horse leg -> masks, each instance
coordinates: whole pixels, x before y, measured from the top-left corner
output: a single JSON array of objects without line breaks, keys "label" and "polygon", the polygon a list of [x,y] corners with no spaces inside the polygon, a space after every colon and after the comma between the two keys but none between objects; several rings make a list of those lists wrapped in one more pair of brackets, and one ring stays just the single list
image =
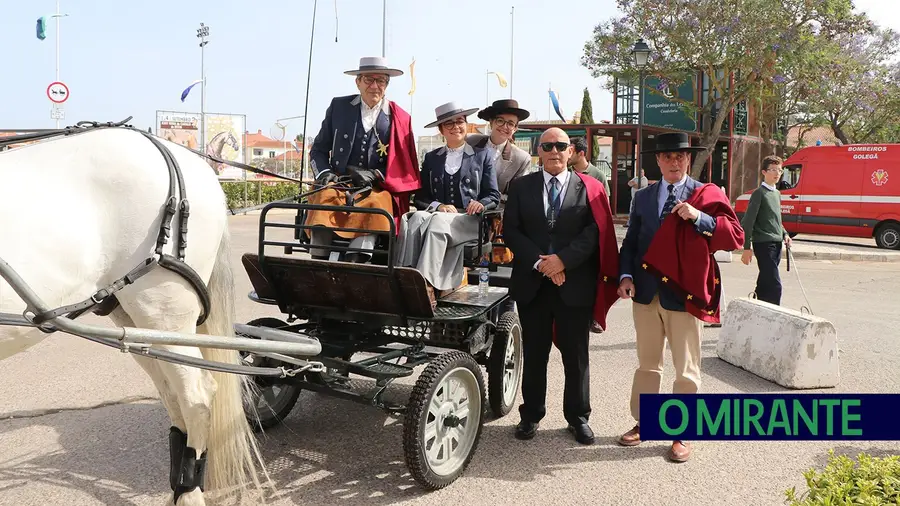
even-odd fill
[{"label": "horse leg", "polygon": [[[136,357],[141,365],[147,370],[166,402],[173,423],[169,435],[170,457],[170,485],[173,491],[172,504],[179,506],[206,506],[203,495],[206,464],[206,454],[213,399],[216,391],[216,383],[211,373],[204,369],[141,357]],[[156,329],[190,334],[197,332],[195,323],[198,312],[195,295],[185,291],[181,297],[168,293],[162,295],[153,288],[134,297],[120,297],[120,303],[136,327]],[[197,347],[153,345],[157,348],[199,359],[204,357]],[[180,303],[178,299],[191,301],[189,305]]]}]

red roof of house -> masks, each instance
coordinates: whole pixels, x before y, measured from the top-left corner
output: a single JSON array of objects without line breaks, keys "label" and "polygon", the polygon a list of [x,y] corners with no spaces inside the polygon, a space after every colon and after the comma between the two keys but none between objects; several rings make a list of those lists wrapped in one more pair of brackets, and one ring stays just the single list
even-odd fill
[{"label": "red roof of house", "polygon": [[[284,147],[285,142],[273,139],[263,134],[260,129],[255,133],[245,132],[246,140],[246,146],[249,148],[256,147],[269,148]],[[289,144],[292,140],[287,140]]]}]

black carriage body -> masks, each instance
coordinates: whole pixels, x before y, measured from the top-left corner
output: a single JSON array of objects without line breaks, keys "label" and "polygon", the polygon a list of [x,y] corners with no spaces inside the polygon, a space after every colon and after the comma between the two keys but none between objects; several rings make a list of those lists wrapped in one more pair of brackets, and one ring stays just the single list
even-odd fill
[{"label": "black carriage body", "polygon": [[[469,353],[480,365],[487,365],[500,317],[512,307],[505,276],[497,276],[497,266],[490,262],[492,244],[488,240],[489,222],[497,213],[486,213],[481,222],[477,242],[467,245],[464,265],[471,268],[485,266],[494,273],[487,295],[479,294],[477,282],[468,285],[438,299],[432,305],[424,277],[414,268],[394,266],[396,228],[392,216],[383,210],[359,207],[277,202],[264,207],[260,214],[258,254],[243,254],[242,261],[254,289],[249,298],[258,302],[277,306],[291,323],[280,329],[300,332],[318,339],[322,346],[322,354],[315,358],[340,377],[351,373],[376,379],[380,384],[411,374],[416,366],[426,363],[448,349]],[[314,227],[305,224],[308,211],[381,214],[389,223],[387,232],[333,226],[332,231],[369,233],[379,237],[370,264],[314,259],[297,255],[314,250],[341,253],[368,251],[350,246],[350,240],[334,237],[332,244],[311,246],[307,232]],[[308,375],[283,380],[321,391],[327,386],[317,380],[310,386]],[[396,411],[403,408],[380,405],[380,400],[367,395],[354,396],[350,399]],[[295,215],[292,223],[272,221],[269,216],[280,209]],[[273,231],[291,229],[291,239],[272,238]],[[350,360],[355,353],[374,353],[374,357],[356,361]],[[280,255],[267,254],[267,248],[283,251]],[[346,397],[345,393],[328,390],[329,394]]]}]

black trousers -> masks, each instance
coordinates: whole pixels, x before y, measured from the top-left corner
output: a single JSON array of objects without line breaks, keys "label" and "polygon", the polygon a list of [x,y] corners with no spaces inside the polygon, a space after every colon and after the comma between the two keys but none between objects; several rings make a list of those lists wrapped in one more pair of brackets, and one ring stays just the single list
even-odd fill
[{"label": "black trousers", "polygon": [[545,279],[533,300],[519,307],[520,320],[523,334],[523,368],[522,391],[523,402],[519,409],[522,421],[537,423],[546,415],[547,370],[555,323],[557,342],[564,366],[565,380],[563,408],[564,415],[569,424],[578,425],[587,423],[591,412],[589,385],[589,352],[588,347],[592,317],[592,306],[574,307],[565,305],[559,296],[557,287],[549,279]]},{"label": "black trousers", "polygon": [[758,300],[765,301],[776,305],[780,305],[782,293],[782,285],[779,270],[782,248],[782,242],[757,242],[753,243],[753,250],[758,263],[759,271],[755,292]]}]

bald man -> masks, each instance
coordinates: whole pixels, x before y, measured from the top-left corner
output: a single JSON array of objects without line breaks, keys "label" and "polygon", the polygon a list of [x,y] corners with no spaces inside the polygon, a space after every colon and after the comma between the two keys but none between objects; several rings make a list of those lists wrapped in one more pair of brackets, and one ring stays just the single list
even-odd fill
[{"label": "bald man", "polygon": [[593,444],[594,435],[587,422],[591,411],[589,398],[588,343],[597,289],[598,269],[599,228],[588,202],[588,192],[599,195],[603,185],[589,177],[584,178],[567,167],[573,152],[568,135],[560,128],[550,128],[540,137],[539,156],[543,170],[514,179],[509,187],[503,227],[506,244],[514,254],[510,294],[518,305],[523,334],[523,370],[521,418],[515,434],[518,439],[529,440],[535,436],[539,423],[546,413],[547,366],[555,329],[557,346],[561,352],[565,373],[565,385],[563,409],[570,431],[580,444]]}]

